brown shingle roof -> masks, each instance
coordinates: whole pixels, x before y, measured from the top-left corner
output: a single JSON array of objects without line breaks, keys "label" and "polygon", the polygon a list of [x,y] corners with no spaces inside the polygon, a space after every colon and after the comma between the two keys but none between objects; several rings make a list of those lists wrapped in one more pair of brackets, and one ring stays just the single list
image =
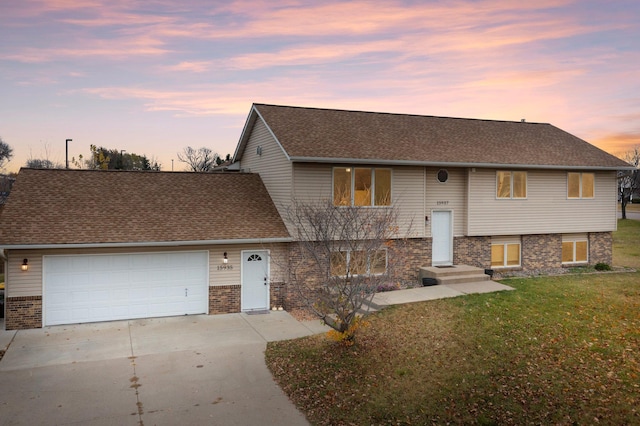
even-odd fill
[{"label": "brown shingle roof", "polygon": [[0,245],[23,245],[166,242],[282,238],[289,237],[286,229],[259,176],[255,174],[236,173],[230,174],[106,171],[21,169],[0,220]]},{"label": "brown shingle roof", "polygon": [[579,138],[549,124],[454,118],[309,108],[255,104],[255,108],[293,161],[308,161],[312,159],[333,160],[365,160],[395,163],[440,164],[546,166],[555,167],[616,168],[628,166],[626,163]]}]

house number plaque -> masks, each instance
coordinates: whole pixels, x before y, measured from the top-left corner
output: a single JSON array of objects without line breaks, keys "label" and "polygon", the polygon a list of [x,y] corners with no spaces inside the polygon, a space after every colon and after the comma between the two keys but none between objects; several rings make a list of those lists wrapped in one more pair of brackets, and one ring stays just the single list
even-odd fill
[{"label": "house number plaque", "polygon": [[222,264],[217,266],[217,270],[233,270],[233,265],[227,264]]},{"label": "house number plaque", "polygon": [[448,205],[449,203],[449,201],[437,201],[437,205],[439,206]]}]

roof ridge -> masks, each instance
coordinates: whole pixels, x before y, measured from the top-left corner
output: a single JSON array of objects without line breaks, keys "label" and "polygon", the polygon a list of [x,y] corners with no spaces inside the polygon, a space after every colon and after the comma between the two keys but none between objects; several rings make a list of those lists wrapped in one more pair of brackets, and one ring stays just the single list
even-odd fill
[{"label": "roof ridge", "polygon": [[372,114],[376,115],[399,116],[415,117],[454,120],[460,120],[503,123],[526,124],[532,124],[551,125],[550,123],[542,122],[536,122],[508,120],[461,117],[442,116],[407,113],[399,113],[375,111],[353,110],[337,108],[308,107],[300,106],[284,105],[260,103],[254,103],[253,106],[261,106],[281,108],[299,109],[319,111],[330,111],[352,113]]}]

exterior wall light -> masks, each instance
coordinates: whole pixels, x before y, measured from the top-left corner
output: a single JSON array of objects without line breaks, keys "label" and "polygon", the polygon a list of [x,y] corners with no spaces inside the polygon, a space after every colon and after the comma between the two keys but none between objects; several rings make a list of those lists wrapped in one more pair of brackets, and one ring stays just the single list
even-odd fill
[{"label": "exterior wall light", "polygon": [[23,271],[27,271],[28,269],[28,259],[24,258],[22,263],[21,266],[21,270]]},{"label": "exterior wall light", "polygon": [[228,263],[228,259],[227,252],[224,252],[223,257],[223,263],[226,264]]}]

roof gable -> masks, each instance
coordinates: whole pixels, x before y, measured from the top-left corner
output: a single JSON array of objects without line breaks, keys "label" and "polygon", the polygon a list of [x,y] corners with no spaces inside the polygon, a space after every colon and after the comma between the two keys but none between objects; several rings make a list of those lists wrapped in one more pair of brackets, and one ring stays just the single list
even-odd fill
[{"label": "roof gable", "polygon": [[59,170],[21,169],[2,215],[0,226],[0,245],[92,244],[136,243],[287,238],[288,233],[259,176],[245,173],[214,173]]},{"label": "roof gable", "polygon": [[[260,104],[254,104],[244,134],[259,115],[264,121],[291,161],[317,161],[328,162],[355,161],[392,164],[457,165],[541,167],[616,169],[628,167],[626,163],[581,139],[549,124],[469,119],[295,107]],[[237,149],[241,150],[242,138]]]}]

